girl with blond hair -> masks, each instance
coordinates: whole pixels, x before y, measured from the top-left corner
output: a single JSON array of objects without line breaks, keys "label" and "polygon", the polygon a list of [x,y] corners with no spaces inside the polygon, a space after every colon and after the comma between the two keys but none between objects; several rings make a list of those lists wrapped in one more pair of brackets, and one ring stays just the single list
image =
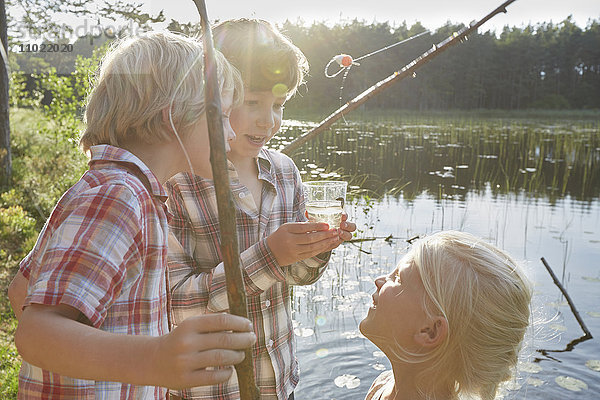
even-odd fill
[{"label": "girl with blond hair", "polygon": [[524,335],[530,320],[531,285],[518,264],[505,252],[469,234],[455,231],[444,231],[417,241],[391,274],[375,278],[376,291],[373,296],[373,304],[360,326],[361,332],[384,352],[392,364],[392,371],[383,372],[373,383],[365,400],[445,400],[472,399],[491,400],[495,398],[500,383],[511,379]]}]

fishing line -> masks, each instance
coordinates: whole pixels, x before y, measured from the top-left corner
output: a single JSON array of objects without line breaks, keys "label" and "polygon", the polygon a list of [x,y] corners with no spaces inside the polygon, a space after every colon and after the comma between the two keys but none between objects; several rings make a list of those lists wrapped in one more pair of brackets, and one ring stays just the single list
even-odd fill
[{"label": "fishing line", "polygon": [[[339,54],[335,56],[329,61],[325,67],[324,73],[327,78],[334,78],[344,72],[340,88],[339,97],[339,106],[342,107],[342,95],[346,79],[352,66],[361,66],[357,61],[365,59],[381,52],[386,51],[394,47],[408,42],[431,32],[430,30],[426,30],[409,38],[408,38],[384,47],[354,59],[353,57],[347,54]],[[329,68],[333,63],[337,63],[340,66],[339,70],[329,74]],[[341,115],[345,123],[347,123],[343,114]]]},{"label": "fishing line", "polygon": [[195,174],[190,158],[176,129],[173,122],[172,115],[173,106],[175,99],[177,93],[183,83],[199,59],[201,59],[203,54],[199,54],[201,55],[196,56],[192,63],[186,72],[177,86],[172,96],[171,100],[169,104],[169,119],[170,125],[183,151],[191,173],[193,177]]},{"label": "fishing line", "polygon": [[[432,32],[430,30],[426,30],[418,34],[408,38],[384,47],[364,55],[357,58],[353,58],[347,54],[340,54],[333,57],[328,63],[325,68],[325,76],[329,78],[335,77],[341,73],[344,69],[348,69],[354,65],[361,65],[356,61],[359,61],[379,53],[390,49],[396,46],[400,45],[424,35]],[[330,65],[334,63],[335,62],[340,66],[340,70],[339,70],[332,74],[328,72]]]}]

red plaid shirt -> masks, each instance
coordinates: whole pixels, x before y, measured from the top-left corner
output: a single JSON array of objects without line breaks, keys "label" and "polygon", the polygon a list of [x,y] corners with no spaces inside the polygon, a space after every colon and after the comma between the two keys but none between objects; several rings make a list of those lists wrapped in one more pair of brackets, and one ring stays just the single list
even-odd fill
[{"label": "red plaid shirt", "polygon": [[[324,271],[330,256],[307,259],[289,266],[279,266],[267,244],[266,238],[285,222],[304,221],[304,201],[300,174],[290,157],[264,148],[257,159],[260,180],[263,184],[261,205],[257,206],[250,191],[240,183],[232,163],[229,167],[230,182],[236,208],[236,221],[241,262],[248,298],[248,310],[257,338],[253,353],[256,381],[261,392],[261,399],[287,399],[298,383],[298,366],[295,356],[290,301],[290,285],[306,285],[314,283]],[[167,182],[166,186],[169,197],[166,204],[173,215],[170,225],[168,268],[172,291],[172,307],[173,323],[177,324],[190,316],[206,313],[227,311],[228,307],[224,271],[220,249],[220,236],[215,191],[212,181],[180,173]],[[237,377],[235,373],[226,384],[184,390],[178,395],[192,399],[240,399]]]},{"label": "red plaid shirt", "polygon": [[[95,328],[118,334],[159,336],[168,332],[167,314],[166,247],[168,227],[165,205],[166,194],[153,173],[134,155],[122,149],[106,145],[91,147],[90,168],[75,185],[62,196],[45,225],[34,248],[21,263],[20,270],[29,281],[27,297],[24,304],[68,305],[77,309],[89,319]],[[166,389],[117,383],[74,379],[44,370],[24,362],[19,375],[19,399],[43,398],[78,399],[165,399]]]}]

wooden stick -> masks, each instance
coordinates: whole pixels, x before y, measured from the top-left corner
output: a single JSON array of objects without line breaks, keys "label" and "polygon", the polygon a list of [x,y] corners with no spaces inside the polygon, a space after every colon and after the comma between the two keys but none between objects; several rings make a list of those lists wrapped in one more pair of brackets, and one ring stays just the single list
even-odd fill
[{"label": "wooden stick", "polygon": [[585,334],[584,338],[592,338],[591,332],[589,331],[576,308],[572,300],[567,292],[561,283],[558,279],[549,265],[546,261],[544,257],[542,257],[541,260],[551,276],[554,282],[565,297],[569,305],[572,312]]},{"label": "wooden stick", "polygon": [[345,104],[327,117],[317,126],[294,140],[282,150],[283,153],[289,154],[317,135],[329,128],[332,124],[343,116],[354,110],[367,101],[392,85],[413,74],[419,68],[452,46],[463,41],[467,36],[493,17],[502,12],[506,13],[506,7],[517,0],[507,0],[501,5],[482,19],[469,27],[465,27],[458,32],[447,38],[408,64],[399,71],[397,71],[388,77],[378,82]]},{"label": "wooden stick", "polygon": [[[247,298],[241,271],[236,226],[236,214],[232,194],[230,188],[223,130],[220,90],[218,80],[217,67],[215,62],[213,41],[204,0],[193,0],[201,16],[202,35],[203,39],[205,94],[205,103],[210,145],[210,159],[216,194],[221,241],[221,250],[224,264],[229,310],[233,314],[248,318],[247,303]],[[241,400],[259,400],[259,391],[254,380],[252,349],[246,349],[244,362],[235,366],[239,384]]]}]

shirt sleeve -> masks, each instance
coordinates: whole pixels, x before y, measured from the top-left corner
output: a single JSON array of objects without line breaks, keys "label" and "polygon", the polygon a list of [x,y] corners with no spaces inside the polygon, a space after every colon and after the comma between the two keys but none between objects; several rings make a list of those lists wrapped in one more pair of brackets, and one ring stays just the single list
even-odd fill
[{"label": "shirt sleeve", "polygon": [[46,229],[44,235],[51,235],[46,238],[44,248],[37,249],[35,262],[36,266],[30,270],[28,293],[24,306],[32,304],[56,305],[63,304],[73,307],[86,316],[95,328],[101,326],[109,309],[119,295],[128,272],[128,266],[139,265],[140,252],[137,243],[142,242],[140,203],[131,190],[123,185],[106,185],[93,188],[77,195],[63,211],[65,217],[50,229]]},{"label": "shirt sleeve", "polygon": [[[222,262],[211,268],[202,267],[196,260],[195,250],[197,238],[192,225],[188,207],[195,207],[192,204],[188,205],[182,194],[180,185],[172,182],[167,182],[166,188],[169,193],[167,205],[172,215],[170,223],[168,266],[172,296],[173,312],[175,319],[180,321],[190,316],[200,313],[226,311],[228,307],[224,263]],[[264,238],[247,249],[240,254],[240,261],[246,290],[248,297],[258,295],[269,288],[276,282],[285,280],[286,276],[270,250]]]},{"label": "shirt sleeve", "polygon": [[40,238],[45,236],[49,225],[52,218],[52,214],[51,217],[47,220],[38,236],[36,243],[32,249],[20,263],[19,266],[19,272],[28,280],[29,280],[32,268],[35,263],[37,252],[38,246],[36,244],[40,242]]},{"label": "shirt sleeve", "polygon": [[[331,255],[330,251],[306,259],[295,263],[289,266],[284,267],[287,282],[292,285],[309,285],[315,283],[322,275],[326,269]],[[301,177],[297,168],[294,164],[294,214],[297,222],[303,222],[307,221],[305,213],[305,203],[304,194]]]}]

